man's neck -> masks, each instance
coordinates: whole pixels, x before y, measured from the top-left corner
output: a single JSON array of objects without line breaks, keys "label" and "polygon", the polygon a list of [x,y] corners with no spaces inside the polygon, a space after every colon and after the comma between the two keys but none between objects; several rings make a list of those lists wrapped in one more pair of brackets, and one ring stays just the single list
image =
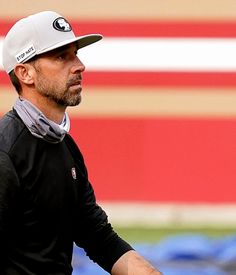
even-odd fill
[{"label": "man's neck", "polygon": [[21,96],[21,97],[29,101],[37,107],[46,117],[52,121],[53,121],[58,124],[60,124],[62,121],[63,120],[66,108],[65,106],[61,106],[57,104],[53,101],[49,99],[46,97],[39,95],[35,96],[30,96],[27,94],[25,94]]}]

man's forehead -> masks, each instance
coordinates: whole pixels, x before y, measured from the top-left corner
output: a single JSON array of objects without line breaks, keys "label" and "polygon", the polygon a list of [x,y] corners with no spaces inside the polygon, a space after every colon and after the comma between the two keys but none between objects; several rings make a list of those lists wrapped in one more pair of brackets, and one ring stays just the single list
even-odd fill
[{"label": "man's forehead", "polygon": [[73,43],[68,44],[60,47],[58,48],[45,53],[45,55],[54,55],[59,53],[64,52],[71,50],[77,51],[78,49],[78,44],[77,42],[73,42]]}]

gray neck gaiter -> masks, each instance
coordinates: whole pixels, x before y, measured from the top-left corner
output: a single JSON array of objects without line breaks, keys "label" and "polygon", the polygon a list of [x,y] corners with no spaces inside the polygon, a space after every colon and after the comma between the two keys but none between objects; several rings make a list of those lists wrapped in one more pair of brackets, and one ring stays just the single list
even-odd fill
[{"label": "gray neck gaiter", "polygon": [[62,123],[58,124],[50,120],[36,107],[29,101],[21,98],[18,98],[14,104],[14,108],[19,116],[22,120],[33,136],[40,138],[50,143],[58,143],[62,141],[65,135],[69,132],[70,126],[70,121],[66,112],[65,114]]}]

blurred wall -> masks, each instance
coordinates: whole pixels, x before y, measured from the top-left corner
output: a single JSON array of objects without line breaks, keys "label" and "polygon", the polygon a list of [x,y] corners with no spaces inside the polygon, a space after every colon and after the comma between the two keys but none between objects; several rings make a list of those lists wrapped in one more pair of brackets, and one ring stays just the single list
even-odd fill
[{"label": "blurred wall", "polygon": [[[71,133],[84,154],[90,177],[100,201],[139,201],[188,203],[189,202],[233,203],[236,198],[236,176],[234,164],[236,157],[236,69],[235,51],[236,47],[236,2],[232,0],[220,1],[207,0],[195,1],[180,0],[166,1],[159,0],[95,1],[33,1],[0,0],[0,37],[3,38],[10,26],[20,17],[43,10],[55,10],[72,20],[73,28],[77,34],[94,33],[103,33],[104,40],[81,51],[81,58],[88,67],[83,80],[83,101],[80,106],[69,110],[72,122]],[[10,84],[7,75],[0,68],[0,114],[3,115],[13,104],[16,94]]]}]

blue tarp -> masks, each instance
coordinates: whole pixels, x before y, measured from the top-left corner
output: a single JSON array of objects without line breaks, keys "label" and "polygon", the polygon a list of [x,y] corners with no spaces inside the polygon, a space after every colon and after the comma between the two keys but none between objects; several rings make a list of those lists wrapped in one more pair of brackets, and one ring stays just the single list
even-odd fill
[{"label": "blue tarp", "polygon": [[[236,235],[229,236],[222,238],[213,239],[203,235],[195,234],[182,234],[168,237],[154,244],[142,243],[134,243],[133,247],[142,255],[161,271],[165,275],[236,275]],[[89,260],[82,249],[74,247],[73,266],[74,270],[72,275],[103,275],[108,274],[97,265]]]}]

